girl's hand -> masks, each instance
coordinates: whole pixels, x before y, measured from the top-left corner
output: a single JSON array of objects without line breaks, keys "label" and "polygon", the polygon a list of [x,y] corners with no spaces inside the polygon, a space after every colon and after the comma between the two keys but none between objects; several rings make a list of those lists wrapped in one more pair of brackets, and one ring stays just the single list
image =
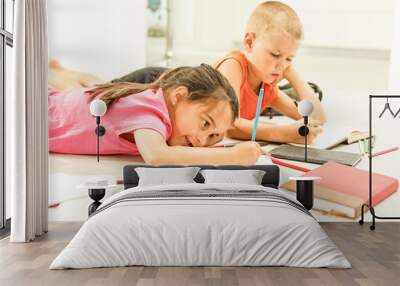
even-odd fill
[{"label": "girl's hand", "polygon": [[[289,125],[289,131],[290,129],[291,138],[287,141],[290,143],[304,144],[305,140],[304,136],[301,136],[298,131],[300,127],[304,125],[304,119],[301,119]],[[323,131],[322,126],[320,121],[312,119],[311,120],[310,118],[307,126],[309,130],[309,132],[307,136],[307,142],[311,144],[316,137]]]},{"label": "girl's hand", "polygon": [[258,159],[260,155],[267,155],[266,151],[262,150],[261,146],[256,142],[251,141],[240,143],[231,148],[234,153],[235,158],[239,161],[239,164],[248,165],[254,164]]}]

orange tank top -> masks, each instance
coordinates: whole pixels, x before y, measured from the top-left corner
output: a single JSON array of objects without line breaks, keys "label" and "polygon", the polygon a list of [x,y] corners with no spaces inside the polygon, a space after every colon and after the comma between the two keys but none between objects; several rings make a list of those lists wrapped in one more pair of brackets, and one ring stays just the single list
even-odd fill
[{"label": "orange tank top", "polygon": [[[240,105],[240,117],[251,120],[254,119],[256,112],[258,98],[258,94],[255,93],[251,87],[248,80],[248,76],[249,72],[248,67],[248,62],[245,56],[241,51],[235,51],[230,53],[215,64],[214,67],[217,68],[225,61],[228,59],[233,59],[239,62],[241,66],[242,70],[242,79],[240,87],[239,103]],[[261,108],[261,112],[274,102],[278,95],[276,86],[271,85],[263,82],[262,85],[264,89],[264,95]]]}]

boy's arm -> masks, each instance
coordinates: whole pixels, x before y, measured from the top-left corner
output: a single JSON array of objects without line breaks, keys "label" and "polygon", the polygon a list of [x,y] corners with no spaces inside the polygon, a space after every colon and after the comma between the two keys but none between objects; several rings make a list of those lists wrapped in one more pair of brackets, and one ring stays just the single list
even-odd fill
[{"label": "boy's arm", "polygon": [[[292,65],[284,72],[284,76],[289,82],[293,87],[298,95],[300,101],[304,99],[311,101],[314,107],[314,110],[310,116],[310,118],[317,120],[323,125],[326,121],[326,117],[321,103],[315,93],[309,85],[302,79],[300,75]],[[297,110],[296,106],[292,103],[288,104],[289,97],[283,93],[279,91],[278,97],[271,105],[271,107],[276,108],[280,112],[294,119],[298,119],[300,115]]]},{"label": "boy's arm", "polygon": [[294,102],[289,96],[278,89],[278,95],[277,97],[271,105],[274,109],[280,113],[285,115],[295,120],[299,120],[303,117],[300,115]]},{"label": "boy's arm", "polygon": [[239,117],[241,116],[240,111],[240,90],[243,74],[243,72],[240,64],[237,60],[233,59],[227,59],[219,66],[217,70],[223,75],[224,75],[233,88],[237,97],[239,105]]},{"label": "boy's arm", "polygon": [[[292,123],[284,125],[281,124],[277,125],[273,124],[268,124],[260,122],[257,129],[257,135],[255,139],[265,141],[287,143],[287,142],[292,143],[304,144],[304,137],[300,136],[298,129],[304,124],[302,119]],[[240,118],[235,123],[235,128],[229,130],[227,134],[230,137],[244,140],[248,140],[251,138],[253,127],[253,121]],[[315,137],[322,132],[322,128],[321,128],[319,123],[314,121],[315,120],[310,120],[308,125],[310,132],[307,138],[308,142],[311,144]]]},{"label": "boy's arm", "polygon": [[203,164],[212,164],[216,165],[229,164],[254,164],[258,159],[260,155],[264,153],[259,145],[254,142],[247,142],[238,144],[235,147],[223,148],[187,147],[183,146],[168,146],[165,141],[165,140],[158,132],[151,129],[139,129],[134,131],[135,142],[140,153],[145,162],[152,165],[160,165],[169,164],[180,165]]},{"label": "boy's arm", "polygon": [[[283,125],[280,125],[280,128],[276,128],[278,125],[269,124],[265,124],[260,122],[257,129],[256,140],[268,141],[277,142],[287,142],[288,139],[283,129]],[[235,121],[234,128],[227,131],[227,136],[232,138],[244,140],[249,140],[251,139],[254,123],[252,120],[244,119],[245,118],[240,118]]]},{"label": "boy's arm", "polygon": [[[284,142],[303,143],[305,139],[299,136],[297,130],[301,125],[301,122],[294,122],[296,123],[285,125],[269,125],[260,123],[257,129],[257,135],[256,139],[260,140],[276,142]],[[240,87],[242,80],[242,70],[240,65],[235,59],[227,59],[217,68],[227,79],[234,89],[240,103]],[[298,112],[296,107],[291,99],[285,94],[279,91],[278,97],[271,106],[275,108],[282,113],[294,119],[298,119],[302,118]],[[253,126],[253,122],[246,119],[240,118],[240,111],[239,114],[239,119],[235,122],[235,127],[227,132],[228,137],[245,140],[251,139]],[[312,133],[307,137],[310,143],[316,135],[320,132],[320,128],[317,129],[310,127]],[[311,96],[315,95],[314,94],[313,90],[306,84],[305,84],[311,91]],[[313,100],[314,107],[316,105]],[[318,98],[317,100],[320,105]],[[291,82],[292,85],[295,84]]]}]

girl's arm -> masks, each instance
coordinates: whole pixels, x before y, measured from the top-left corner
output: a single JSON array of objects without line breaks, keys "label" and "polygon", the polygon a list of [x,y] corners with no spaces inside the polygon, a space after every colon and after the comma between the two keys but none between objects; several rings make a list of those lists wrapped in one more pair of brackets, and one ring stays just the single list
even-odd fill
[{"label": "girl's arm", "polygon": [[[300,75],[292,65],[284,72],[284,76],[289,82],[293,87],[298,95],[300,101],[304,99],[311,101],[314,107],[314,110],[310,116],[310,118],[317,120],[323,125],[326,121],[326,117],[321,103],[316,95],[310,86],[302,79]],[[280,112],[294,119],[300,119],[301,117],[297,110],[297,107],[293,103],[289,96],[288,96],[282,92],[278,91],[278,98],[270,106],[274,108]]]},{"label": "girl's arm", "polygon": [[233,164],[250,165],[255,163],[261,154],[267,154],[261,148],[259,144],[255,142],[247,142],[241,143],[233,147],[225,148],[196,147],[174,146],[168,146],[165,141],[165,140],[158,132],[151,129],[139,129],[134,131],[134,136],[135,142],[140,153],[145,162],[152,165],[162,165],[166,164],[181,165],[190,165],[205,164],[222,165]]}]

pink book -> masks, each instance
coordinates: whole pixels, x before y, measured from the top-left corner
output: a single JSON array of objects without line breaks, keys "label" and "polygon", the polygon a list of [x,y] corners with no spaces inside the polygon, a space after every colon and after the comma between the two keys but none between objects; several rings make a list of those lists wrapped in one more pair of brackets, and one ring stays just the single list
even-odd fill
[{"label": "pink book", "polygon": [[[302,176],[316,176],[322,178],[314,182],[314,198],[323,200],[354,209],[354,214],[350,217],[359,217],[361,205],[369,202],[369,172],[367,171],[344,165],[333,162],[328,162],[323,165],[308,172]],[[399,184],[398,179],[380,174],[372,173],[372,205],[375,206],[393,193],[397,191]],[[281,187],[291,191],[295,191],[295,183],[291,181],[281,186]],[[322,210],[335,214],[335,209],[329,210]],[[340,215],[339,211],[336,215]]]}]

